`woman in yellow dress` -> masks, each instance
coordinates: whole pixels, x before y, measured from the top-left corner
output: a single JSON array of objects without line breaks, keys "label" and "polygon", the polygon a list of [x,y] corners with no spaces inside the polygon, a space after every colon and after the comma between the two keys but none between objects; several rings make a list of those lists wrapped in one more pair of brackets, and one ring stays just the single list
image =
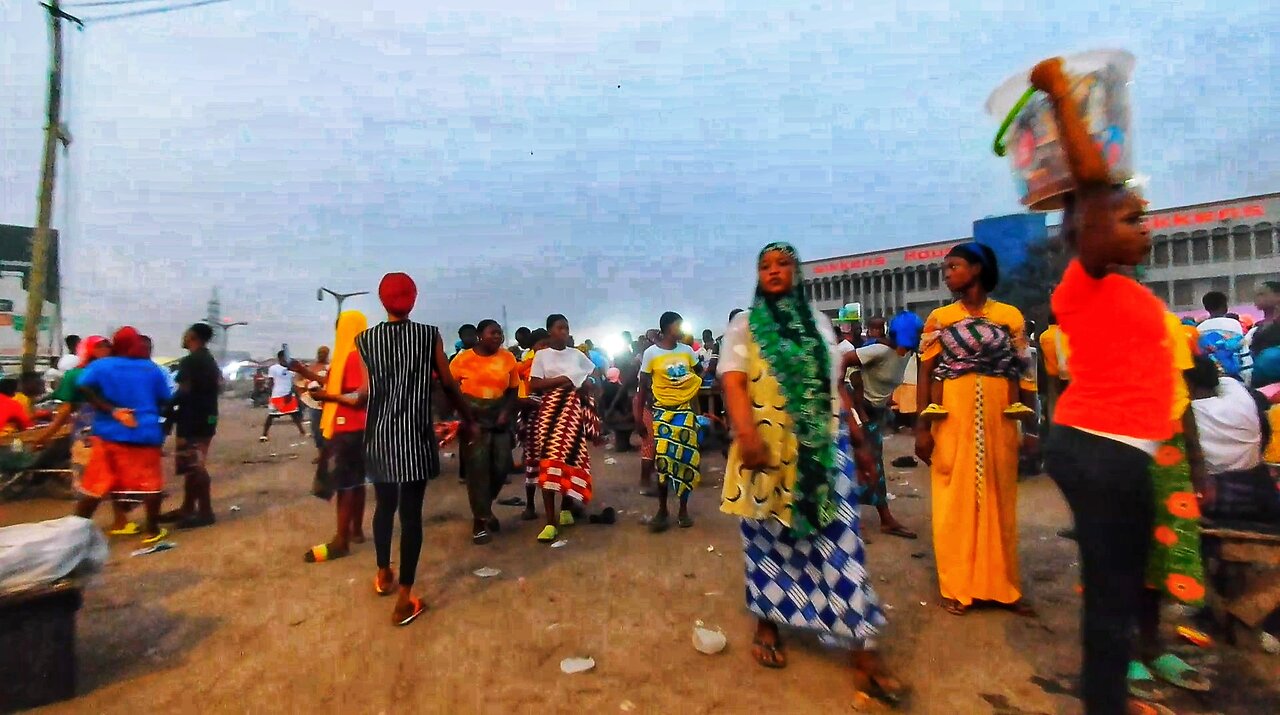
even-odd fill
[{"label": "woman in yellow dress", "polygon": [[931,467],[934,550],[943,607],[954,615],[963,615],[977,600],[1006,605],[1023,616],[1034,613],[1021,600],[1017,547],[1016,506],[1020,436],[1019,421],[1027,410],[1016,395],[1019,384],[1024,392],[1034,391],[1035,383],[1023,377],[1026,346],[1023,316],[1015,307],[987,298],[998,282],[998,266],[994,252],[983,244],[971,243],[955,246],[944,261],[944,280],[958,301],[933,311],[926,322],[917,384],[935,388],[934,379],[942,382],[942,408],[929,398],[936,389],[919,389],[921,417],[932,411],[937,419],[922,419],[917,423],[916,454]]},{"label": "woman in yellow dress", "polygon": [[[841,365],[831,324],[803,300],[798,256],[788,243],[769,243],[758,258],[758,282],[752,308],[732,320],[724,338],[718,368],[734,438],[726,467],[721,511],[739,517],[744,550],[747,609],[758,619],[752,652],[760,666],[785,668],[786,659],[777,625],[810,632],[852,651],[855,694],[858,704],[867,705],[871,697],[894,703],[905,693],[900,681],[888,674],[872,647],[885,620],[865,567],[865,547],[859,532],[859,488],[850,454],[850,436],[858,428],[841,391]],[[874,461],[861,449],[858,464],[874,474]]]}]

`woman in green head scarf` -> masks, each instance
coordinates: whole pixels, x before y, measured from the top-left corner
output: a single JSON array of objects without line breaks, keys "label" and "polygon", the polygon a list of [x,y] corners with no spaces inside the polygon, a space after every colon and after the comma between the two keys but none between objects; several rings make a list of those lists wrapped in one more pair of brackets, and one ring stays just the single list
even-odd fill
[{"label": "woman in green head scarf", "polygon": [[725,334],[718,369],[734,437],[727,464],[721,510],[742,518],[748,610],[759,619],[752,652],[762,666],[781,669],[786,663],[777,625],[810,631],[843,644],[853,651],[856,697],[898,700],[904,687],[887,673],[870,647],[885,621],[866,571],[864,546],[859,533],[857,483],[850,455],[850,426],[846,421],[835,335],[827,318],[814,311],[802,297],[799,258],[790,244],[773,242],[759,253],[757,290],[750,310],[734,318]]}]

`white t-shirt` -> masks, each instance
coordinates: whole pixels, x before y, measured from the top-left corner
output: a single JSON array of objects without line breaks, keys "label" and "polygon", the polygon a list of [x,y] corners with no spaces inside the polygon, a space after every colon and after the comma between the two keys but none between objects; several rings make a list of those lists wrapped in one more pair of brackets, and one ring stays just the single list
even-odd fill
[{"label": "white t-shirt", "polygon": [[574,348],[566,348],[558,350],[549,347],[536,352],[530,371],[530,376],[543,379],[564,376],[568,376],[572,381],[575,388],[580,388],[595,369],[595,365],[586,355]]},{"label": "white t-shirt", "polygon": [[1236,380],[1224,377],[1220,379],[1215,397],[1193,400],[1192,406],[1208,473],[1212,474],[1256,468],[1261,462],[1260,444],[1261,440],[1260,420],[1257,405],[1246,387]]},{"label": "white t-shirt", "polygon": [[68,354],[60,357],[57,365],[57,369],[61,374],[79,366],[80,360],[78,356],[74,354]]},{"label": "white t-shirt", "polygon": [[272,390],[271,397],[276,398],[288,396],[293,393],[293,382],[296,375],[281,365],[277,364],[269,367],[267,372],[268,377],[272,379]]},{"label": "white t-shirt", "polygon": [[[730,372],[746,373],[751,340],[749,318],[749,314],[745,312],[735,317],[730,323],[724,337],[716,374],[721,377]],[[835,330],[827,317],[815,309],[814,316],[817,327],[828,348],[831,367],[831,389],[832,415],[838,416],[842,410],[842,404],[838,390],[841,383],[841,353],[838,349]]]},{"label": "white t-shirt", "polygon": [[1241,323],[1237,320],[1226,317],[1217,317],[1215,318],[1210,318],[1198,324],[1197,329],[1200,334],[1203,335],[1209,332],[1217,332],[1237,336],[1241,336],[1245,334]]},{"label": "white t-shirt", "polygon": [[867,402],[876,407],[886,406],[894,391],[903,381],[910,354],[899,355],[897,350],[881,343],[874,343],[855,350],[861,363],[860,373],[862,377],[863,393]]}]

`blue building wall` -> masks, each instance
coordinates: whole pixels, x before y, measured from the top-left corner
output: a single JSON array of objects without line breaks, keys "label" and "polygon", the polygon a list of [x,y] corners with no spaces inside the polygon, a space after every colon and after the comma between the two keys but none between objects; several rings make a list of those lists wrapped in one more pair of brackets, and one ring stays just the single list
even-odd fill
[{"label": "blue building wall", "polygon": [[1001,273],[1018,270],[1026,259],[1027,247],[1031,243],[1046,239],[1048,232],[1045,213],[1021,213],[975,220],[973,224],[973,236],[975,241],[985,244],[992,248],[997,255]]}]

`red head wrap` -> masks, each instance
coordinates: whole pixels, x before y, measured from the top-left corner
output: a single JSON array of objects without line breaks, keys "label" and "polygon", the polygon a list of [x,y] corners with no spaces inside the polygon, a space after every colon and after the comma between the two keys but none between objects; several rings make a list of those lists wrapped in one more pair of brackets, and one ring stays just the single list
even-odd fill
[{"label": "red head wrap", "polygon": [[404,273],[397,272],[384,275],[379,286],[379,297],[388,314],[397,317],[406,317],[414,307],[417,295],[416,285],[410,276]]},{"label": "red head wrap", "polygon": [[78,347],[77,356],[79,359],[79,367],[86,367],[94,358],[93,354],[102,343],[107,342],[107,339],[101,336],[93,335],[82,340]]},{"label": "red head wrap", "polygon": [[147,358],[147,348],[141,337],[140,333],[134,328],[130,326],[126,326],[119,329],[112,338],[112,355],[117,357],[142,358]]}]

